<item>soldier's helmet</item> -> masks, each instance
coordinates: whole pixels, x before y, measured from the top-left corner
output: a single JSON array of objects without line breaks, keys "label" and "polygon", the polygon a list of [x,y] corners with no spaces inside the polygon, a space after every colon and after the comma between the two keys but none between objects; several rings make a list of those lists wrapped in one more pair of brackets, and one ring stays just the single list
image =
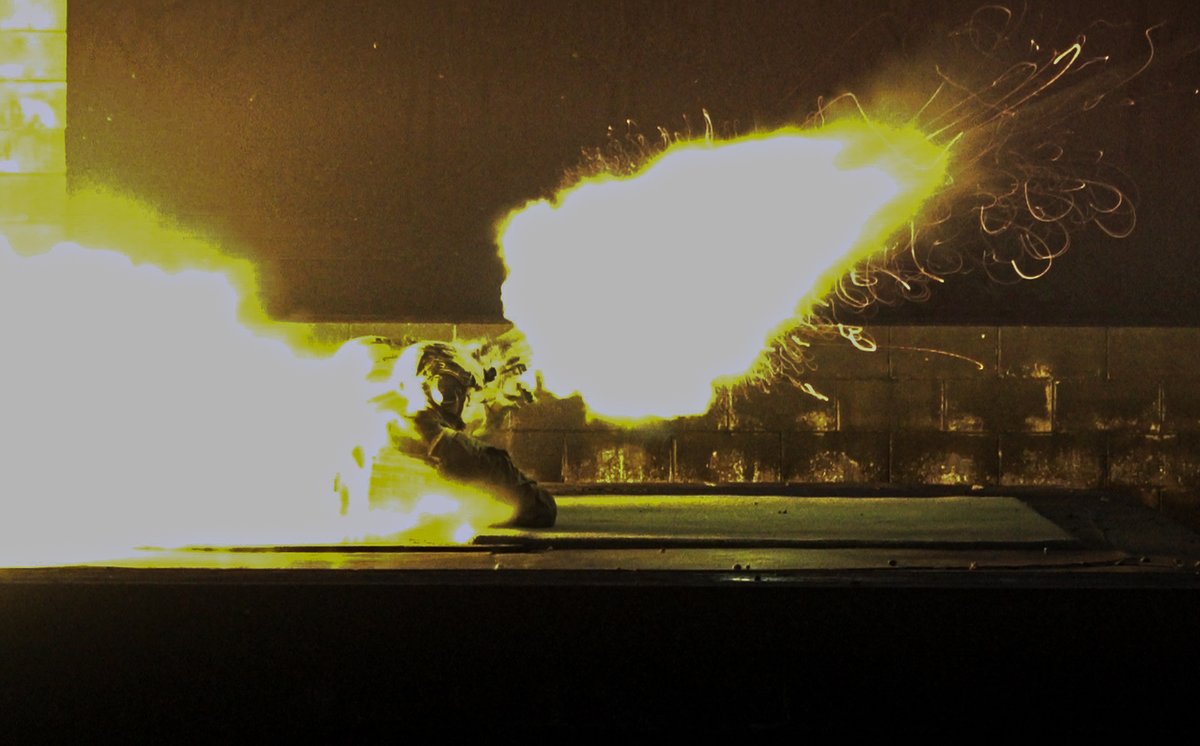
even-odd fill
[{"label": "soldier's helmet", "polygon": [[480,389],[485,381],[486,374],[479,362],[453,345],[440,342],[430,342],[424,344],[417,362],[417,371],[428,405],[437,410],[450,422],[461,423],[463,411],[471,392]]}]

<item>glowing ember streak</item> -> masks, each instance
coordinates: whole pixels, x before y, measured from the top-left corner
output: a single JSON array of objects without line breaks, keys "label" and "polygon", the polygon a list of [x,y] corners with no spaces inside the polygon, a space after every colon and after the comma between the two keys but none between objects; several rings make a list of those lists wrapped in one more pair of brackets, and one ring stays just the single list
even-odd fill
[{"label": "glowing ember streak", "polygon": [[[297,543],[373,539],[422,543],[463,542],[480,527],[507,517],[508,509],[479,492],[444,482],[428,465],[392,454],[389,476],[372,474],[373,455],[386,441],[388,415],[367,402],[373,394],[360,361],[351,356],[301,357],[285,342],[257,334],[239,320],[239,307],[246,305],[225,273],[184,269],[171,272],[117,253],[62,243],[43,255],[18,256],[0,235],[0,490],[0,564],[53,564],[126,556],[136,546]],[[334,490],[334,475],[363,475],[367,494],[348,512]],[[152,253],[145,241],[170,237],[145,215],[129,226],[131,235],[141,234],[140,254]],[[187,263],[176,251],[189,244],[178,241],[157,247],[167,264]],[[364,455],[365,469],[354,469],[350,455],[357,444]],[[110,211],[128,218],[131,209]]]},{"label": "glowing ember streak", "polygon": [[944,181],[946,154],[913,129],[895,129],[871,122],[850,122],[808,131],[789,129],[717,144],[690,142],[675,145],[631,179],[593,179],[511,214],[500,230],[500,245],[509,273],[502,292],[506,316],[527,336],[546,388],[560,396],[580,392],[592,412],[609,420],[702,413],[711,402],[713,380],[742,375],[752,366],[774,329],[809,310],[854,263],[877,251]]}]

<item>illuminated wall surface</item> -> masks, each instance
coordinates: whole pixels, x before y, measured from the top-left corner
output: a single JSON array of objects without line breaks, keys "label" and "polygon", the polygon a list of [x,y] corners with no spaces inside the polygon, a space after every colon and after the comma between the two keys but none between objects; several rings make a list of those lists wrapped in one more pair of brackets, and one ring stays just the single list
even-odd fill
[{"label": "illuminated wall surface", "polygon": [[[840,339],[813,345],[812,385],[825,401],[788,386],[768,392],[744,385],[721,389],[710,413],[626,428],[588,421],[581,399],[545,399],[510,414],[496,438],[536,479],[567,483],[787,483],[859,486],[938,485],[949,487],[1111,489],[1136,492],[1145,502],[1191,525],[1200,527],[1200,372],[1188,350],[1200,347],[1200,328],[897,326],[869,330],[879,345],[875,352],[862,352]],[[497,334],[503,326],[435,324],[355,325],[317,325],[316,333],[333,339],[365,333],[367,328],[394,335],[449,339]]]},{"label": "illuminated wall surface", "polygon": [[65,190],[66,70],[66,0],[0,0],[0,202],[4,207],[0,214],[4,232],[18,249],[27,243],[44,246],[62,223]]},{"label": "illuminated wall surface", "polygon": [[[1042,63],[1086,32],[1086,60],[1112,52],[1111,75],[1130,75],[1149,53],[1142,29],[1166,21],[1155,34],[1162,51],[1150,69],[1094,109],[1071,111],[1065,120],[1082,149],[1098,149],[1136,185],[1138,225],[1128,240],[1110,240],[1098,230],[1081,231],[1050,273],[1036,282],[999,286],[979,272],[955,275],[925,302],[884,307],[872,323],[1199,324],[1195,305],[1173,301],[1200,294],[1200,278],[1178,237],[1200,233],[1191,205],[1200,153],[1185,137],[1197,128],[1200,55],[1170,60],[1171,41],[1200,26],[1200,5],[1179,0],[1032,2],[1003,60],[976,53],[957,30],[985,2],[962,0],[899,4],[885,0],[742,3],[616,1],[609,3],[489,2],[257,1],[71,0],[69,33],[70,119],[67,144],[72,188],[87,180],[122,190],[209,234],[219,235],[263,272],[266,304],[275,316],[303,320],[500,321],[504,267],[496,255],[494,222],[529,200],[548,196],[588,152],[624,137],[631,119],[640,134],[654,138],[658,127],[702,135],[706,109],[719,137],[799,124],[824,100],[848,91],[858,94],[872,117],[908,119],[940,85],[938,70],[982,88],[1014,62]],[[1088,62],[1084,78],[1105,67]]]}]

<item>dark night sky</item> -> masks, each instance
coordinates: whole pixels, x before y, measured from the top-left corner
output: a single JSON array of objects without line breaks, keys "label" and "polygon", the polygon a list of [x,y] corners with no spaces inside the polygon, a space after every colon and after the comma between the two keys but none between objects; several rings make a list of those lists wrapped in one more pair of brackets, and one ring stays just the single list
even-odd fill
[{"label": "dark night sky", "polygon": [[[989,80],[981,62],[960,54],[952,33],[980,3],[811,0],[771,2],[392,2],[388,0],[70,0],[68,167],[73,179],[112,184],[220,237],[261,266],[269,308],[278,316],[310,319],[499,320],[503,267],[495,255],[492,225],[510,209],[551,192],[585,147],[604,145],[607,128],[633,119],[645,133],[699,123],[706,108],[720,128],[744,131],[796,122],[811,112],[819,98],[853,90],[882,107],[888,93],[898,109],[918,103],[936,87],[935,63],[965,79]],[[951,278],[930,302],[885,309],[876,321],[971,323],[1200,323],[1195,175],[1200,167],[1200,55],[1178,56],[1154,66],[1124,92],[1138,103],[1108,110],[1093,133],[1138,185],[1139,228],[1122,242],[1087,232],[1044,280],[1003,287],[972,276]],[[1132,63],[1145,54],[1141,29],[1166,20],[1159,38],[1168,41],[1200,32],[1200,14],[1185,2],[1029,2],[1022,29],[1045,46],[1064,47],[1094,20],[1112,22],[1103,35],[1120,40],[1112,52]]]}]

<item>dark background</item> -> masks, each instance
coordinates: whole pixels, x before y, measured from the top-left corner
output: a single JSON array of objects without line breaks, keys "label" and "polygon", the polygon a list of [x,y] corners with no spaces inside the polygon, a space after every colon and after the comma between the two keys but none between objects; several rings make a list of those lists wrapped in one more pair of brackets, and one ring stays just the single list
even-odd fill
[{"label": "dark background", "polygon": [[[685,2],[406,2],[349,0],[71,0],[69,23],[68,167],[74,186],[93,181],[126,191],[207,233],[259,264],[268,307],[277,317],[310,320],[500,321],[503,267],[496,255],[492,225],[511,208],[551,193],[586,148],[604,147],[610,125],[619,138],[631,129],[652,136],[658,126],[701,133],[705,109],[722,132],[743,132],[801,121],[825,97],[855,90],[874,113],[911,112],[937,87],[937,68],[980,86],[1016,56],[983,59],[956,33],[982,3],[877,1]],[[952,277],[929,301],[880,309],[874,323],[1200,324],[1200,281],[1195,270],[1196,170],[1200,163],[1200,64],[1187,38],[1200,31],[1200,14],[1185,2],[1099,2],[1015,4],[1014,45],[1036,38],[1041,51],[1014,50],[1040,62],[1085,31],[1118,63],[1136,66],[1147,54],[1142,30],[1161,21],[1162,53],[1148,71],[1072,126],[1137,185],[1138,226],[1134,236],[1120,241],[1085,231],[1045,279],[1005,287],[976,273]]]},{"label": "dark background", "polygon": [[511,584],[452,577],[370,572],[271,571],[268,578],[227,569],[209,575],[168,571],[142,579],[116,573],[97,583],[58,577],[0,584],[0,677],[1,732],[18,744],[90,739],[101,730],[139,740],[210,743],[267,736],[267,742],[388,743],[425,730],[453,736],[631,734],[871,733],[894,741],[897,733],[1020,733],[1035,737],[1135,729],[1142,734],[1186,732],[1195,725],[1192,689],[1200,608],[1194,588],[1090,587],[1075,574],[1072,588],[1024,586],[1033,574],[968,588],[926,574],[914,587],[782,582],[745,584],[687,578],[660,585],[645,579],[586,583],[541,572]]}]

